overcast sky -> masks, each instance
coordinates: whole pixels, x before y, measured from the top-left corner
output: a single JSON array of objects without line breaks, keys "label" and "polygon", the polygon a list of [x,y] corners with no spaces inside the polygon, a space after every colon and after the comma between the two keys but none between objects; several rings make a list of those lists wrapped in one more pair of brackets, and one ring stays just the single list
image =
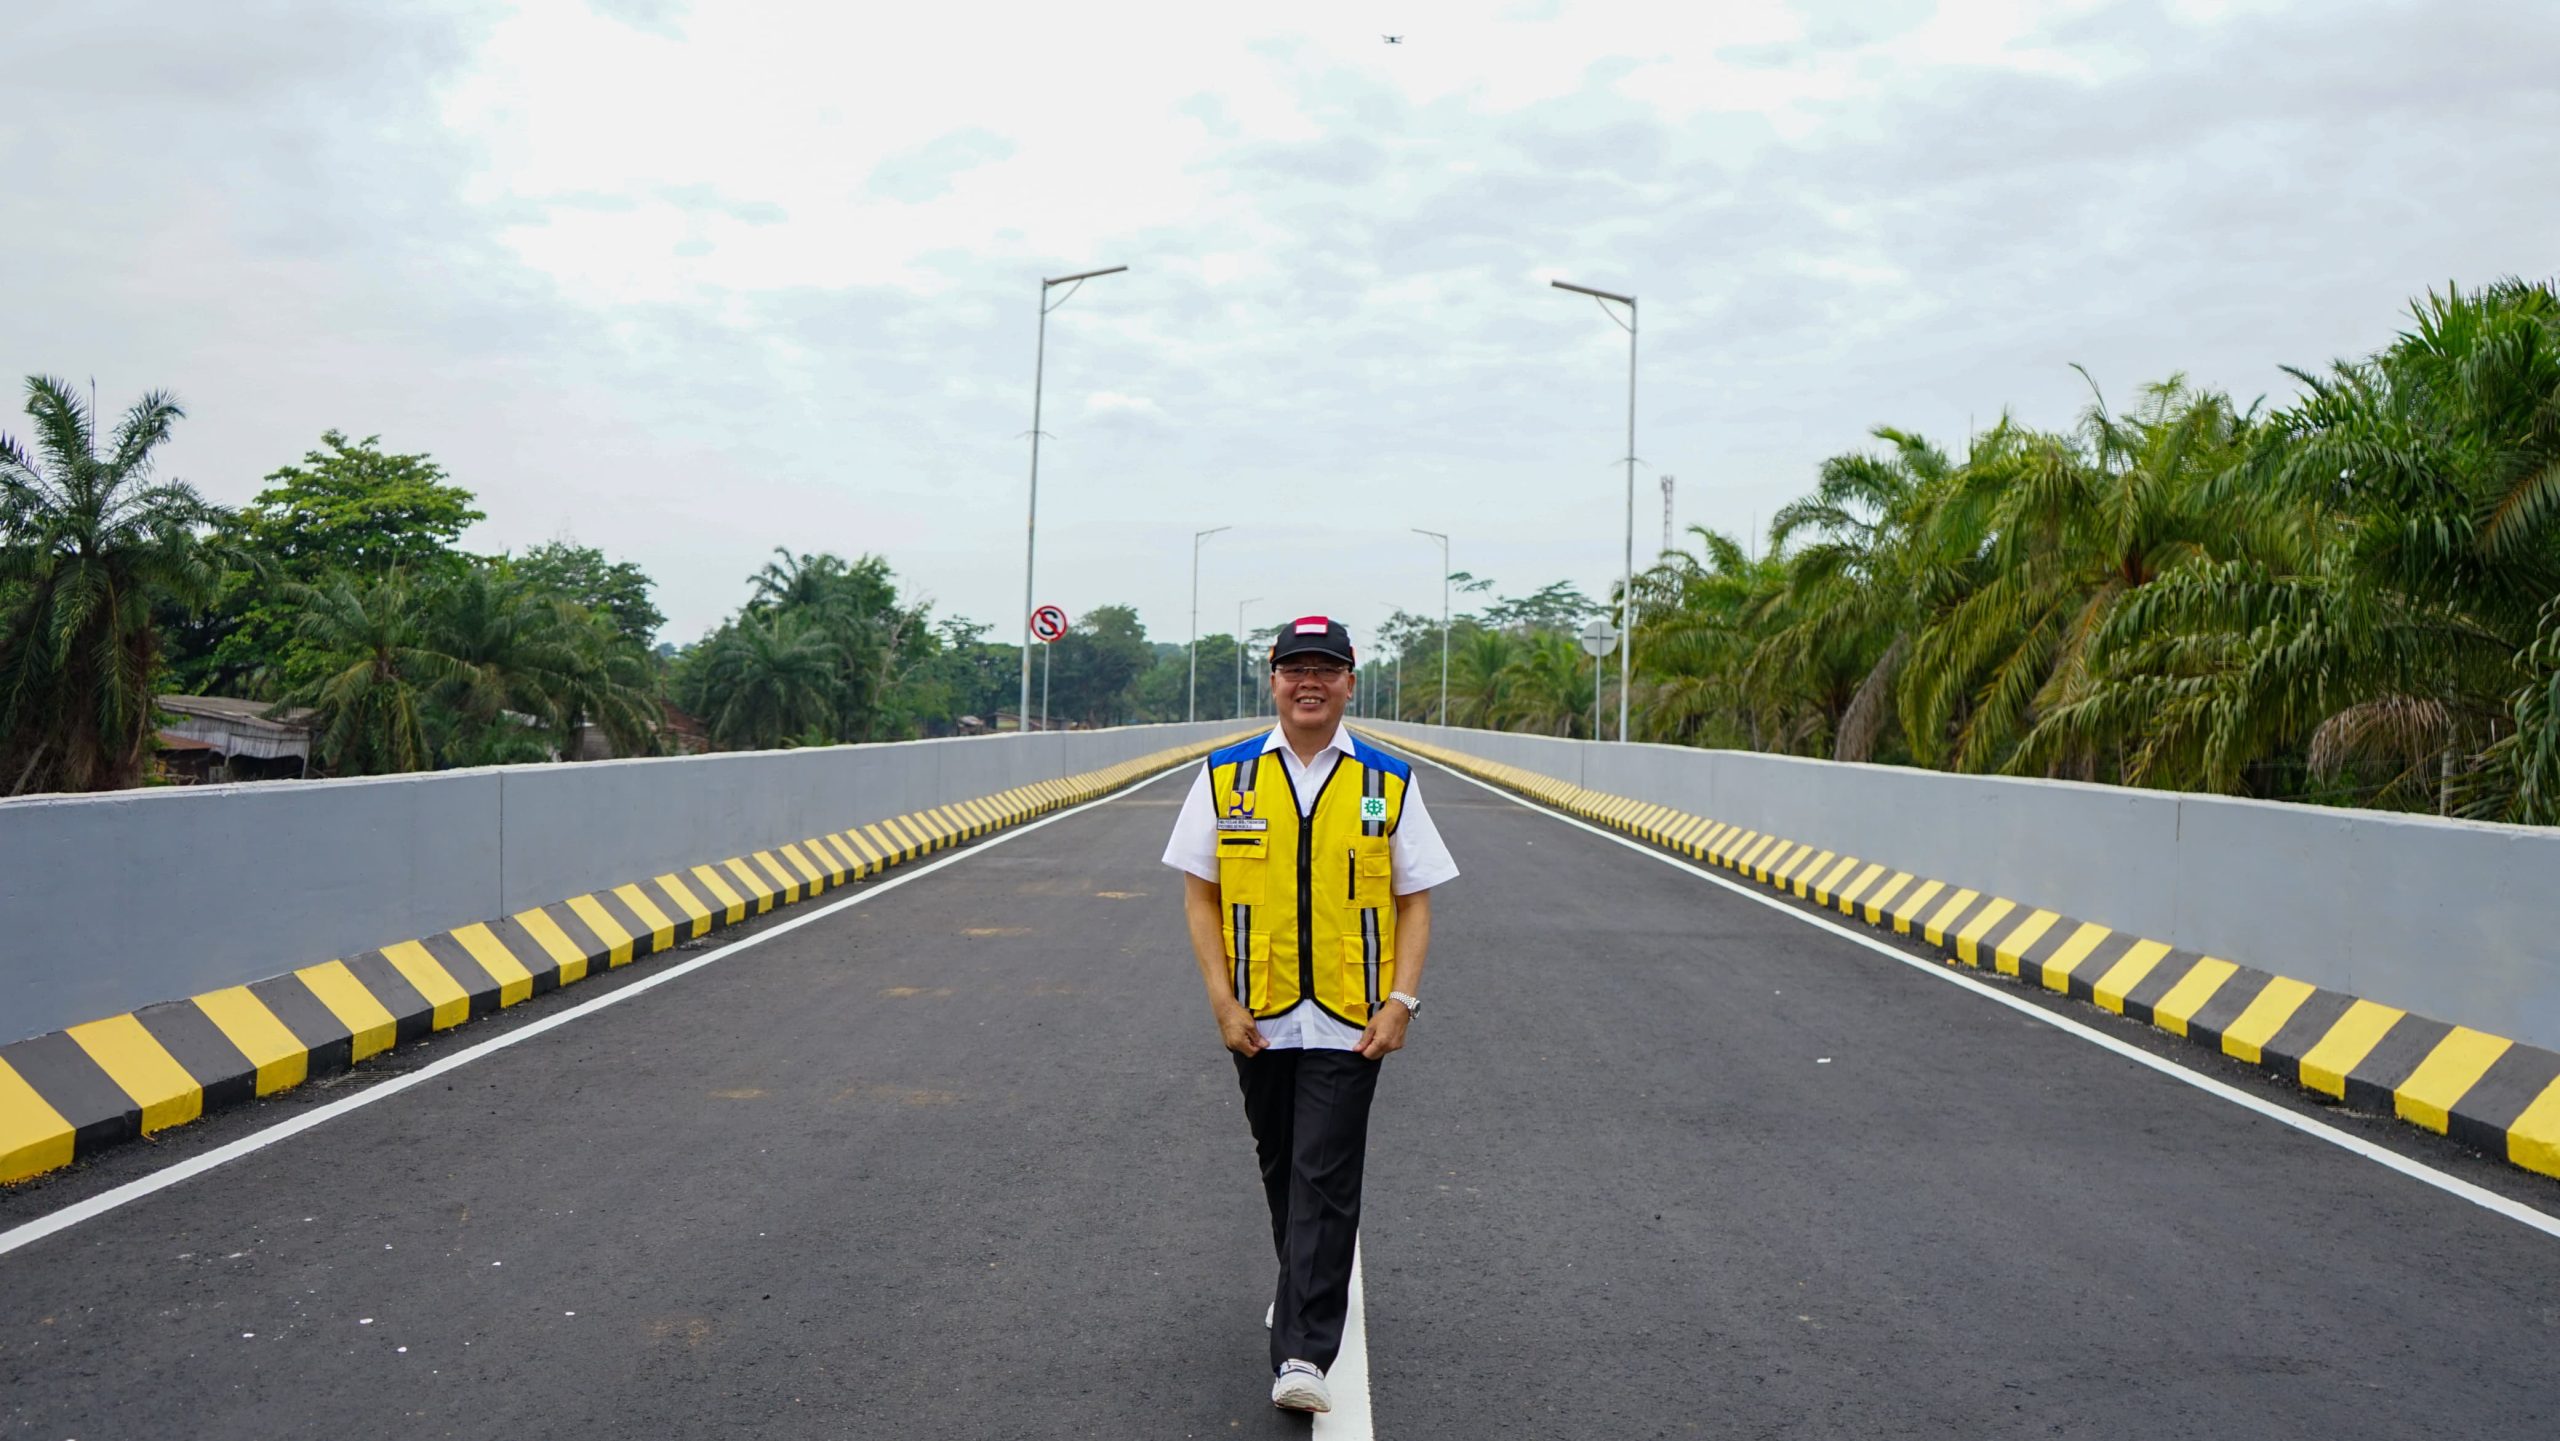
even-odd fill
[{"label": "overcast sky", "polygon": [[1201,629],[1325,610],[1365,633],[1392,605],[1437,612],[1438,553],[1409,526],[1452,532],[1454,563],[1517,593],[1563,578],[1601,594],[1621,560],[1626,335],[1554,277],[1641,296],[1638,556],[1659,546],[1662,472],[1677,476],[1677,520],[1741,532],[1806,487],[1817,463],[1889,421],[1961,448],[1968,423],[2068,424],[2087,397],[2076,360],[2120,403],[2173,369],[2243,399],[2291,393],[2282,373],[2382,344],[2420,289],[2560,269],[2560,5],[2405,0],[1765,3],[903,5],[595,0],[498,5],[17,1],[6,22],[11,101],[0,113],[0,431],[24,435],[17,376],[94,377],[109,409],[160,386],[188,407],[165,470],[235,504],[331,426],[437,456],[490,514],[466,542],[487,551],[570,537],[647,567],[679,643],[728,615],[772,546],[880,554],[943,610],[1018,629],[1038,278],[1123,263],[1050,316],[1038,597],[1073,610],[1132,603],[1159,640],[1188,634],[1191,531],[1230,523],[1203,553]]}]

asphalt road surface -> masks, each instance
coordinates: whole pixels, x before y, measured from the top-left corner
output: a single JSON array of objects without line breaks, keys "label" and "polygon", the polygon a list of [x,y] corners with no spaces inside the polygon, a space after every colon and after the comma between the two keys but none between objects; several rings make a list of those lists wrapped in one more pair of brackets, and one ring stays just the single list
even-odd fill
[{"label": "asphalt road surface", "polygon": [[[1269,1410],[1262,1324],[1272,1261],[1237,1091],[1180,936],[1178,878],[1156,862],[1183,782],[1176,776],[997,845],[109,1213],[0,1256],[0,1437],[1243,1437],[1308,1434],[1309,1421]],[[1423,786],[1465,874],[1438,898],[1425,1014],[1381,1083],[1363,1242],[1368,1367],[1379,1437],[2549,1437],[2560,1434],[2560,1242],[1621,846],[1426,767]],[[230,1113],[0,1197],[0,1231],[352,1093],[629,984],[647,964],[474,1025],[362,1073]],[[2342,1123],[2552,1211],[2560,1191],[2379,1120]]]}]

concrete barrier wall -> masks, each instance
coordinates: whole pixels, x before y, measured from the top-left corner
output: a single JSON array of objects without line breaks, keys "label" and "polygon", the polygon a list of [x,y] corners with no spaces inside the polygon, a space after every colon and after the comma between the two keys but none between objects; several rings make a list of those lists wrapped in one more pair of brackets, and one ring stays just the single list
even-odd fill
[{"label": "concrete barrier wall", "polygon": [[1620,745],[1390,722],[1374,727],[1617,795],[1644,798],[2009,898],[2548,1048],[2560,1049],[2560,831],[2077,783],[1989,777],[1660,745]]},{"label": "concrete barrier wall", "polygon": [[754,849],[1112,764],[1239,729],[1234,721],[705,756],[497,768],[373,779],[157,789],[90,797],[35,797],[0,802],[0,1045],[167,999],[195,994]]}]

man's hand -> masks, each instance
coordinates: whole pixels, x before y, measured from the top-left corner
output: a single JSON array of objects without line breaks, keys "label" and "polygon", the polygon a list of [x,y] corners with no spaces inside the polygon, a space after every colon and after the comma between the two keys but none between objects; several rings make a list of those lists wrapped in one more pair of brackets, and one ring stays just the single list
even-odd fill
[{"label": "man's hand", "polygon": [[1403,1047],[1411,1015],[1402,1002],[1389,999],[1373,1010],[1370,1019],[1355,1048],[1358,1053],[1368,1059],[1377,1060]]},{"label": "man's hand", "polygon": [[1225,1047],[1241,1056],[1252,1057],[1267,1047],[1250,1010],[1230,996],[1221,995],[1213,1003],[1213,1011]]}]

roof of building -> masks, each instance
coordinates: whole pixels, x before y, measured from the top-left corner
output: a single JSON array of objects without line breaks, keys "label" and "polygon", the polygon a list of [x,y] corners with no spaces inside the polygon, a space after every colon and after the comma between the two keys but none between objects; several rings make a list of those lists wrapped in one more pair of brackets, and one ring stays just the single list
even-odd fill
[{"label": "roof of building", "polygon": [[274,759],[290,756],[308,759],[315,711],[301,707],[286,707],[277,718],[268,718],[271,703],[226,697],[180,696],[157,696],[156,705],[176,720],[162,732],[205,743],[224,755]]},{"label": "roof of building", "polygon": [[275,707],[269,702],[228,697],[204,696],[160,695],[154,699],[159,708],[178,714],[230,721],[251,721],[288,727],[307,727],[315,712],[309,707],[284,707],[279,718],[271,719],[267,713]]}]

